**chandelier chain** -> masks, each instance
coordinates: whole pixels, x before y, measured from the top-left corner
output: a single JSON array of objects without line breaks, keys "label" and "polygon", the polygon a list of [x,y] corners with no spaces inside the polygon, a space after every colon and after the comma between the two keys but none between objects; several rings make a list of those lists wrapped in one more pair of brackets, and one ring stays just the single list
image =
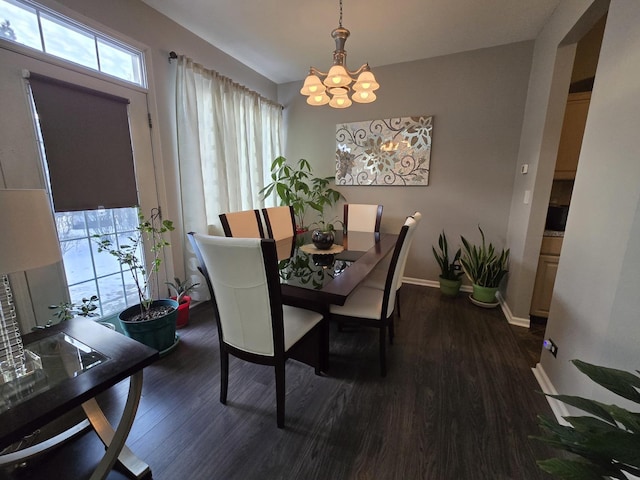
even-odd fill
[{"label": "chandelier chain", "polygon": [[342,0],[340,0],[339,3],[339,27],[342,27],[343,11],[343,4]]}]

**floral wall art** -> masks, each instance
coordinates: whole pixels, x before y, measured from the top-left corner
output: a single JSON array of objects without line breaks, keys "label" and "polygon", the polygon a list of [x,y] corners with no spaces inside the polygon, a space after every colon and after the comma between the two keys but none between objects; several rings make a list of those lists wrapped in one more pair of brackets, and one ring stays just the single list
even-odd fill
[{"label": "floral wall art", "polygon": [[419,185],[428,186],[433,122],[433,116],[422,116],[418,117],[406,117],[339,124],[336,127],[336,185],[396,185],[400,186]]}]

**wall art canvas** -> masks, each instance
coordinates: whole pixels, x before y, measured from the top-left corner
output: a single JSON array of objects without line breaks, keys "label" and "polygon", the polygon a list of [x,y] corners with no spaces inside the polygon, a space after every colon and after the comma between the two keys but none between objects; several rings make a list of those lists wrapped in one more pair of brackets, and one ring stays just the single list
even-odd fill
[{"label": "wall art canvas", "polygon": [[433,125],[433,116],[421,116],[419,117],[406,117],[340,124],[336,125],[336,185],[371,185],[428,186]]}]

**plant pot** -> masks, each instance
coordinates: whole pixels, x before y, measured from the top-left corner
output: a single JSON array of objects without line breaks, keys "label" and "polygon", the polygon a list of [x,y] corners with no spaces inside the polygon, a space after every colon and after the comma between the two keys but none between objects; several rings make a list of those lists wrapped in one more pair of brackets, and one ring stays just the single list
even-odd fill
[{"label": "plant pot", "polygon": [[177,301],[171,299],[153,300],[151,307],[172,306],[173,310],[166,314],[149,320],[139,321],[126,320],[137,314],[140,310],[140,305],[135,305],[124,310],[118,316],[122,329],[127,336],[163,353],[168,353],[177,342],[176,332],[176,320],[178,312],[178,305]]},{"label": "plant pot", "polygon": [[333,231],[325,231],[317,229],[312,232],[312,241],[315,246],[320,250],[326,250],[330,249],[334,242],[335,238]]},{"label": "plant pot", "polygon": [[446,279],[440,276],[439,279],[441,293],[445,295],[454,297],[458,294],[463,280],[457,279],[459,280],[454,280]]},{"label": "plant pot", "polygon": [[[189,318],[189,310],[190,306],[191,298],[190,296],[184,295],[178,307],[178,310],[176,324],[176,328],[178,329],[182,328],[188,324]],[[176,299],[176,297],[171,297],[172,299]]]},{"label": "plant pot", "polygon": [[489,304],[493,304],[497,302],[496,296],[495,296],[498,290],[498,287],[486,287],[475,284],[472,285],[473,290],[472,297],[479,302]]}]

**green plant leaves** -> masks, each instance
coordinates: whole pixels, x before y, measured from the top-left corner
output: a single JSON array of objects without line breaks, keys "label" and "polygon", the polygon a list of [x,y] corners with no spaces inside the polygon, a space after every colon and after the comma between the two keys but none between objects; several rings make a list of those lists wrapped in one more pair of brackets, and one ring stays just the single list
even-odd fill
[{"label": "green plant leaves", "polygon": [[[547,395],[590,414],[592,416],[569,416],[564,418],[572,426],[562,426],[544,417],[539,417],[539,424],[545,434],[543,437],[534,437],[554,447],[568,451],[582,457],[580,460],[550,459],[538,462],[542,469],[563,479],[587,479],[614,478],[623,480],[627,478],[622,472],[627,472],[636,476],[640,475],[640,413],[632,412],[616,405],[610,405],[576,396],[564,395]],[[640,396],[637,389],[640,388],[640,377],[624,371],[595,365],[578,360],[571,360],[576,367],[594,381],[608,390],[636,403],[640,403]]]},{"label": "green plant leaves", "polygon": [[490,243],[487,245],[485,241],[485,235],[479,225],[482,241],[481,245],[477,246],[470,243],[465,237],[461,236],[463,247],[460,262],[465,273],[471,282],[484,287],[498,287],[503,277],[508,273],[509,253],[509,249],[503,249],[498,255],[494,246]]}]

